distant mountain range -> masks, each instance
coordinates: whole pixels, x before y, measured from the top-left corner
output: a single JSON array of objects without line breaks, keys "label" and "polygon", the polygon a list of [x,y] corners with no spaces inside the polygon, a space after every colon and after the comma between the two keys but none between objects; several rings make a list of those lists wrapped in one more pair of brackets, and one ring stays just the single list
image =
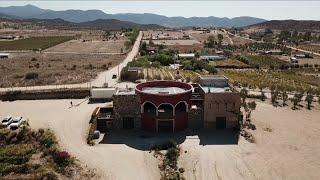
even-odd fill
[{"label": "distant mountain range", "polygon": [[0,13],[4,14],[8,16],[18,17],[22,19],[29,19],[33,18],[38,19],[63,19],[63,20],[75,23],[81,23],[91,21],[107,19],[116,19],[122,21],[128,21],[133,23],[142,24],[157,24],[161,26],[170,27],[185,27],[192,26],[207,27],[211,26],[220,27],[241,27],[259,23],[267,21],[259,18],[251,17],[221,18],[212,16],[208,17],[192,17],[188,18],[182,17],[168,17],[160,15],[147,13],[141,14],[130,13],[120,14],[107,14],[100,10],[71,10],[57,11],[45,9],[42,9],[32,5],[27,5],[25,6],[18,6],[0,7]]},{"label": "distant mountain range", "polygon": [[113,30],[127,29],[129,28],[150,29],[161,29],[165,27],[154,24],[139,24],[131,22],[126,21],[122,21],[114,19],[100,19],[92,21],[83,22],[79,23],[69,22],[62,19],[33,19],[35,18],[29,19],[19,19],[11,17],[6,16],[2,16],[2,14],[0,14],[0,22],[4,22],[21,23],[26,24],[26,23],[39,26],[40,27],[44,27],[48,29],[66,29],[70,30],[89,29]]},{"label": "distant mountain range", "polygon": [[320,21],[301,20],[270,20],[272,21],[268,21],[252,25],[245,27],[248,28],[264,28],[282,30],[287,30],[306,31],[316,31],[320,32]]}]

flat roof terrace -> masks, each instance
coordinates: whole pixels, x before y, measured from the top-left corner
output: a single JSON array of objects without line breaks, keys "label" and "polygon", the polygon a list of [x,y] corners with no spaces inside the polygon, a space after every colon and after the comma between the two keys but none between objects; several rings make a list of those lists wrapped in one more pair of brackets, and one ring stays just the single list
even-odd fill
[{"label": "flat roof terrace", "polygon": [[175,81],[168,81],[162,80],[164,81],[158,80],[160,81],[150,81],[138,84],[136,87],[136,91],[144,94],[148,94],[164,96],[168,95],[169,96],[171,95],[184,94],[192,91],[192,86],[186,83]]},{"label": "flat roof terrace", "polygon": [[187,91],[186,90],[186,89],[181,88],[177,87],[163,87],[160,86],[156,87],[146,87],[142,88],[142,92],[150,94],[179,94]]}]

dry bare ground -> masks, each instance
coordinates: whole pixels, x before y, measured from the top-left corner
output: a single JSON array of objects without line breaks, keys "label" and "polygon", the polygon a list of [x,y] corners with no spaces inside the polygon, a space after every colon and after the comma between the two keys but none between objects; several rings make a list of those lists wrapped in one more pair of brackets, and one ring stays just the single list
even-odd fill
[{"label": "dry bare ground", "polygon": [[[87,41],[83,42],[82,40],[73,40],[57,45],[46,50],[45,52],[52,53],[56,52],[65,53],[71,53],[69,52],[76,53],[84,54],[87,53],[124,53],[130,50],[125,48],[124,44],[127,40],[128,39],[123,39],[121,40],[116,40],[100,41],[96,40],[92,41]],[[120,50],[122,49],[123,51]]]},{"label": "dry bare ground", "polygon": [[[119,64],[125,57],[125,55],[93,55],[61,54],[41,54],[32,52],[30,53],[15,53],[14,57],[7,59],[0,60],[0,87],[10,87],[42,85],[65,84],[71,84],[87,82],[97,76],[98,73]],[[32,72],[37,73],[39,77],[32,79],[26,79],[26,74]]]},{"label": "dry bare ground", "polygon": [[[75,106],[70,109],[70,100],[46,100],[26,101],[0,102],[0,117],[8,115],[25,117],[29,119],[30,126],[33,128],[51,128],[55,133],[61,143],[62,147],[69,151],[72,155],[76,157],[83,163],[91,168],[95,168],[97,175],[101,175],[101,179],[113,180],[117,179],[122,180],[143,180],[160,179],[160,174],[158,170],[158,163],[157,159],[153,157],[151,153],[133,148],[123,143],[98,144],[92,147],[86,144],[86,139],[89,123],[90,115],[97,105],[103,106],[107,104],[87,104],[87,100],[72,100]],[[126,136],[130,136],[129,134],[123,133],[123,137],[120,138],[120,141],[126,139]]]},{"label": "dry bare ground", "polygon": [[[228,144],[229,139],[220,137],[219,143],[215,143],[215,136],[210,137],[213,144],[203,146],[199,145],[200,139],[196,136],[189,136],[182,145],[182,149],[188,152],[181,155],[180,166],[185,168],[185,173],[186,179],[201,179],[205,180],[214,179],[295,179],[318,179],[320,175],[319,169],[320,153],[320,123],[319,119],[320,115],[319,107],[313,110],[309,110],[303,109],[295,111],[291,110],[290,107],[280,108],[276,108],[269,104],[257,102],[257,109],[253,114],[254,119],[253,123],[257,126],[257,130],[251,132],[255,137],[257,142],[254,144],[249,143],[241,137],[238,144]],[[266,128],[270,128],[271,132],[267,131]]]}]

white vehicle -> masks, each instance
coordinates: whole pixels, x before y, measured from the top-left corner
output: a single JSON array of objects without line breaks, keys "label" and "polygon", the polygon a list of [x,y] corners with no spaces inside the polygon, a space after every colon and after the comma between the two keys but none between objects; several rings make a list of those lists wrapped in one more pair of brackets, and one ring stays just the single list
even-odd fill
[{"label": "white vehicle", "polygon": [[16,129],[19,128],[22,122],[22,117],[15,117],[17,118],[13,118],[12,122],[8,127],[8,128],[12,129]]},{"label": "white vehicle", "polygon": [[13,120],[11,116],[6,116],[8,117],[3,118],[1,122],[2,127],[3,126],[7,126],[11,124]]}]

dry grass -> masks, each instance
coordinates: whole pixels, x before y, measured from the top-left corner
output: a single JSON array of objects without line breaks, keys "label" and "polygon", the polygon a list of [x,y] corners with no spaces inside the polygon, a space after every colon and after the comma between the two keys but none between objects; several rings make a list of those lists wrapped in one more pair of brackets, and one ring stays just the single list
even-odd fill
[{"label": "dry grass", "polygon": [[[0,87],[43,85],[64,84],[70,84],[87,82],[89,80],[97,76],[97,73],[105,70],[120,63],[125,57],[125,55],[83,55],[67,54],[63,55],[53,54],[23,53],[21,54],[16,54],[13,58],[2,60],[0,62]],[[39,77],[28,79],[27,81],[26,76],[29,73],[37,73]]]}]

